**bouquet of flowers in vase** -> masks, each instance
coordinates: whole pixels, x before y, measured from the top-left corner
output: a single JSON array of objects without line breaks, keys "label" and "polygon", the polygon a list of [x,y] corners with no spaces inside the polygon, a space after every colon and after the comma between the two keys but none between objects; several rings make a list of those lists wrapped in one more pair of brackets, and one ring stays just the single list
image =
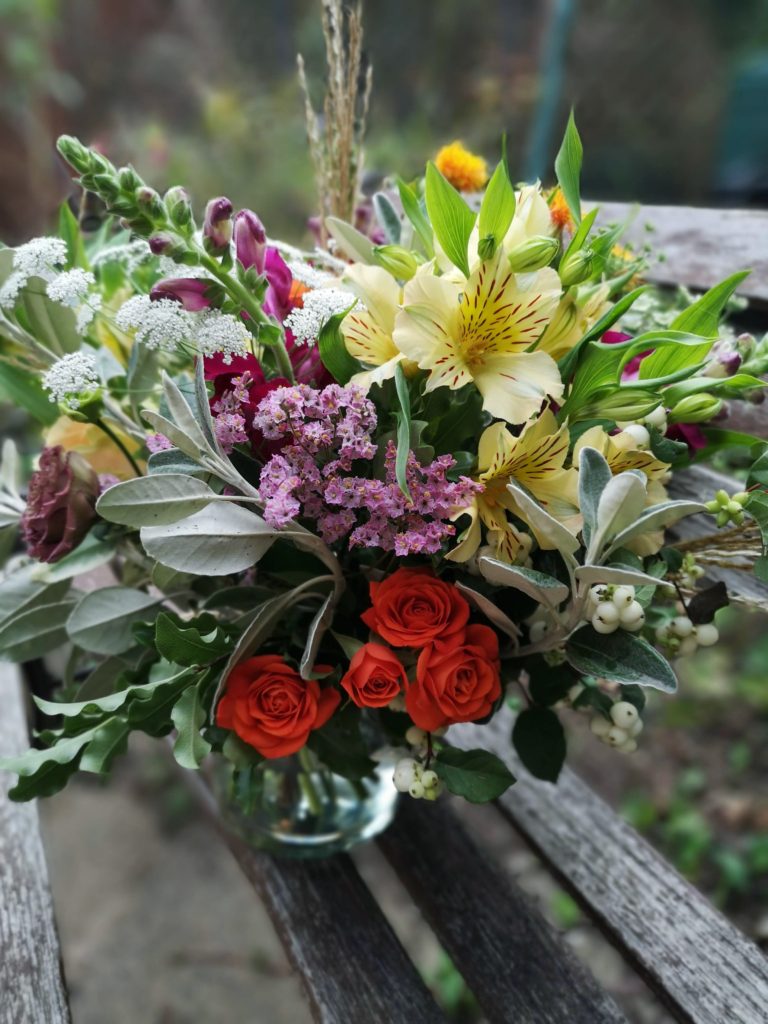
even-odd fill
[{"label": "bouquet of flowers in vase", "polygon": [[[221,197],[208,201],[201,227],[183,187],[157,193],[137,173],[64,136],[58,150],[107,213],[100,229],[85,235],[68,205],[62,209],[58,234],[0,251],[0,384],[43,428],[43,446],[32,475],[22,484],[14,445],[4,444],[0,517],[7,566],[0,587],[0,655],[22,662],[64,647],[63,685],[57,700],[36,702],[54,721],[28,753],[1,766],[19,773],[14,799],[53,794],[77,771],[106,773],[134,730],[172,739],[174,757],[187,770],[213,759],[225,767],[228,792],[245,815],[270,799],[286,821],[286,799],[315,815],[387,789],[387,808],[398,791],[431,801],[444,789],[473,801],[493,800],[515,781],[506,764],[490,751],[455,746],[447,729],[459,723],[490,723],[506,702],[518,710],[510,740],[528,771],[555,781],[567,751],[562,720],[572,711],[588,713],[595,736],[626,754],[638,747],[646,689],[675,690],[672,660],[718,641],[714,613],[728,601],[721,586],[701,587],[702,569],[690,554],[665,544],[664,529],[690,515],[713,515],[713,528],[738,529],[757,554],[768,522],[764,444],[742,491],[674,501],[667,492],[676,471],[718,449],[718,431],[707,426],[727,399],[755,393],[768,360],[765,343],[719,334],[719,320],[744,274],[736,274],[658,323],[623,328],[648,298],[643,257],[620,248],[621,225],[601,225],[580,201],[581,142],[572,116],[556,161],[554,187],[515,184],[505,154],[489,176],[484,161],[454,142],[413,182],[392,178],[346,220],[324,210],[311,251],[270,239],[258,215]],[[13,553],[17,529],[26,554]]]}]

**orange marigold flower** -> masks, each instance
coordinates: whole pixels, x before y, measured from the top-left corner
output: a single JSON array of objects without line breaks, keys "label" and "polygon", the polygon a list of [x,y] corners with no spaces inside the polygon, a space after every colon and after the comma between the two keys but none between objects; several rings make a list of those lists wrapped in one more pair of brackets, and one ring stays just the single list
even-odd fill
[{"label": "orange marigold flower", "polygon": [[484,187],[488,180],[487,162],[481,157],[467,150],[460,141],[456,140],[452,143],[441,148],[435,159],[436,166],[449,182],[459,191],[479,191]]},{"label": "orange marigold flower", "polygon": [[573,220],[562,190],[559,187],[554,190],[549,199],[550,216],[553,224],[558,230],[568,229],[573,230]]}]

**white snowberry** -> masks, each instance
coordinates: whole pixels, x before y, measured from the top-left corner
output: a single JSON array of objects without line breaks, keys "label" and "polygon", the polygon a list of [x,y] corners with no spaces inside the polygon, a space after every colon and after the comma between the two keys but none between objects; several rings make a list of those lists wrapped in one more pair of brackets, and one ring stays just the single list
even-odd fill
[{"label": "white snowberry", "polygon": [[636,740],[630,737],[617,747],[620,752],[628,754],[634,753],[638,747]]},{"label": "white snowberry", "polygon": [[597,715],[591,719],[590,728],[592,733],[600,738],[604,738],[612,728],[612,724],[605,718],[601,715]]},{"label": "white snowberry", "polygon": [[669,626],[671,632],[682,639],[691,635],[694,627],[692,621],[686,615],[680,615],[673,619]]},{"label": "white snowberry", "polygon": [[412,798],[417,799],[422,799],[425,795],[425,786],[419,781],[414,780],[411,784],[408,791]]},{"label": "white snowberry", "polygon": [[650,434],[647,428],[640,424],[631,424],[624,429],[623,433],[630,436],[633,440],[638,450],[647,450],[650,446]]},{"label": "white snowberry", "polygon": [[627,701],[619,701],[612,706],[610,714],[614,724],[620,728],[631,732],[631,729],[639,719],[639,714],[637,708],[632,704]]},{"label": "white snowberry", "polygon": [[641,604],[638,601],[634,600],[620,612],[620,622],[623,627],[632,631],[636,631],[644,626],[645,618],[645,613]]},{"label": "white snowberry", "polygon": [[432,770],[427,770],[422,773],[421,780],[423,786],[427,789],[431,789],[438,785],[439,780],[437,774]]},{"label": "white snowberry", "polygon": [[630,606],[635,600],[635,588],[631,586],[623,585],[615,587],[612,596],[612,601],[620,610],[625,607]]},{"label": "white snowberry", "polygon": [[629,739],[629,735],[626,730],[615,725],[605,734],[605,742],[611,746],[618,747]]},{"label": "white snowberry", "polygon": [[693,635],[686,637],[679,643],[678,654],[684,656],[694,654],[698,647],[697,638]]},{"label": "white snowberry", "polygon": [[711,646],[717,643],[719,639],[719,631],[714,623],[705,623],[696,627],[695,635],[698,645],[706,647]]},{"label": "white snowberry", "polygon": [[652,412],[645,416],[644,421],[647,426],[656,428],[663,434],[667,428],[667,414],[663,405],[659,405],[656,409],[652,410]]},{"label": "white snowberry", "polygon": [[411,746],[417,747],[422,745],[426,738],[426,732],[415,725],[408,728],[405,734],[405,741]]},{"label": "white snowberry", "polygon": [[417,763],[411,758],[403,758],[396,763],[393,776],[393,779],[396,789],[401,792],[408,792],[414,780],[414,769]]},{"label": "white snowberry", "polygon": [[642,718],[638,717],[637,721],[634,724],[630,729],[630,737],[635,738],[643,731],[644,725]]}]

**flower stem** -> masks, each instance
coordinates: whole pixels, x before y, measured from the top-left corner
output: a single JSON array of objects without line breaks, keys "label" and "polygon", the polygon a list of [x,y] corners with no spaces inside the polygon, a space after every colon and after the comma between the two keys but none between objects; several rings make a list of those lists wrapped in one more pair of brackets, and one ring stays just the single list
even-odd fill
[{"label": "flower stem", "polygon": [[112,441],[119,449],[131,465],[134,471],[137,476],[143,476],[141,470],[133,456],[119,437],[102,419],[97,419],[95,423]]},{"label": "flower stem", "polygon": [[311,755],[306,748],[302,748],[298,753],[299,762],[303,770],[298,775],[299,783],[303,793],[310,807],[312,814],[317,817],[322,813],[322,801],[312,777],[315,767],[313,764]]}]

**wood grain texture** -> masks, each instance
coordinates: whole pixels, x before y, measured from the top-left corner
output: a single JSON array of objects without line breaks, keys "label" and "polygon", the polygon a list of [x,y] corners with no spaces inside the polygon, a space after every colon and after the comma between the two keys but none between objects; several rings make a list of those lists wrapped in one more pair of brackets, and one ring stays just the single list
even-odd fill
[{"label": "wood grain texture", "polygon": [[[768,211],[754,210],[714,209],[668,206],[636,206],[625,203],[585,203],[586,208],[600,205],[599,224],[624,221],[636,211],[636,215],[625,236],[626,240],[641,245],[649,242],[655,254],[665,256],[664,262],[654,262],[644,275],[648,280],[667,285],[682,284],[703,291],[739,270],[751,269],[752,273],[738,289],[738,293],[761,304],[768,303]],[[645,225],[652,225],[654,231],[646,232]]]},{"label": "wood grain texture", "polygon": [[526,895],[474,844],[445,800],[435,804],[405,800],[393,826],[379,838],[378,844],[472,991],[490,1024],[596,1024],[624,1022],[626,1018],[569,950]]},{"label": "wood grain texture", "polygon": [[446,1020],[349,857],[343,854],[323,860],[296,861],[275,858],[255,850],[226,829],[219,819],[215,800],[203,781],[193,773],[184,772],[205,809],[213,819],[239,865],[264,902],[292,966],[300,976],[314,1019],[322,1024],[445,1024]]},{"label": "wood grain texture", "polygon": [[745,937],[600,798],[570,770],[564,769],[556,786],[532,778],[522,768],[511,749],[512,714],[504,708],[489,726],[462,725],[450,729],[450,741],[459,747],[490,749],[508,763],[519,780],[498,802],[499,809],[514,824],[560,880],[651,985],[679,1021],[689,1024],[759,1024],[768,1018],[768,961],[757,947]]},{"label": "wood grain texture", "polygon": [[[47,871],[40,834],[36,803],[15,804],[8,800],[7,793],[16,777],[0,771],[0,1024],[67,1024],[70,1019]],[[0,663],[0,756],[13,756],[28,748],[28,734],[19,672],[16,666]]]},{"label": "wood grain texture", "polygon": [[[675,474],[669,487],[670,497],[698,501],[711,499],[719,488],[734,493],[742,486],[739,482],[703,466],[695,466]],[[758,603],[768,604],[768,586],[760,581],[750,572],[706,566],[706,578],[715,581],[724,581],[730,594],[738,594]],[[697,515],[682,520],[669,531],[670,538],[690,539],[718,532],[713,517],[706,515]]]}]

